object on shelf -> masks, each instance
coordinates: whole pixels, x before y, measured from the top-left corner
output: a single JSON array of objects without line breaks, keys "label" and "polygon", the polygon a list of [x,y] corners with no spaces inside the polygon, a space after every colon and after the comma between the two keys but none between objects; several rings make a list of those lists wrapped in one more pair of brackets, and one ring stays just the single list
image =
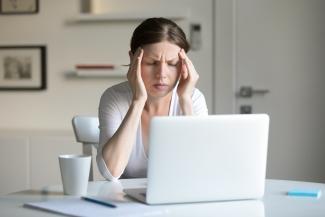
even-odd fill
[{"label": "object on shelf", "polygon": [[114,69],[116,66],[112,64],[78,64],[74,67],[77,69]]},{"label": "object on shelf", "polygon": [[200,50],[202,45],[202,37],[201,24],[197,23],[195,24],[191,24],[190,27],[190,39],[191,49],[195,51]]}]

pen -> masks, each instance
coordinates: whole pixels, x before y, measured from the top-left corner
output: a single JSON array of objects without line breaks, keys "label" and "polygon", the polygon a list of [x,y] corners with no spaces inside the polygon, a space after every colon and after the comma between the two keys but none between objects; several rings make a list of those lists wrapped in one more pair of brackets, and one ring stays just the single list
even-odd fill
[{"label": "pen", "polygon": [[287,195],[291,196],[295,196],[310,197],[314,197],[319,198],[321,195],[321,190],[319,189],[293,189],[289,191],[288,190]]},{"label": "pen", "polygon": [[97,199],[92,198],[88,197],[81,197],[81,199],[92,202],[103,205],[113,208],[116,208],[117,206],[111,203]]}]

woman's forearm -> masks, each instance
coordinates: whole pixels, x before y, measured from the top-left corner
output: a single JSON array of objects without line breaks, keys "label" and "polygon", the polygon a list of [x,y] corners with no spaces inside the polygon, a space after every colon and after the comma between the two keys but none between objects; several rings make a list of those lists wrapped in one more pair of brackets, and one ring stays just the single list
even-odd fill
[{"label": "woman's forearm", "polygon": [[136,137],[136,133],[144,106],[144,102],[140,101],[133,101],[127,113],[120,126],[113,136],[109,139],[107,143],[104,145],[102,153],[104,160],[111,174],[115,177],[120,176],[124,170],[128,162],[133,146]]}]

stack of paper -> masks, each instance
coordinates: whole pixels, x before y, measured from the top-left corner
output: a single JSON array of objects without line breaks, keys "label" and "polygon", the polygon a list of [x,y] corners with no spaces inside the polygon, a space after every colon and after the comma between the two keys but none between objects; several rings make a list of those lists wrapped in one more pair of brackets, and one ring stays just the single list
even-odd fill
[{"label": "stack of paper", "polygon": [[26,207],[34,208],[38,209],[62,214],[71,216],[86,217],[106,217],[108,216],[113,217],[117,216],[122,217],[127,217],[150,216],[155,216],[165,214],[169,211],[165,208],[156,206],[151,206],[131,201],[120,201],[122,202],[115,201],[113,202],[116,208],[114,208],[100,204],[94,203],[78,198],[64,198],[66,199],[44,201],[40,202],[35,202],[23,204]]}]

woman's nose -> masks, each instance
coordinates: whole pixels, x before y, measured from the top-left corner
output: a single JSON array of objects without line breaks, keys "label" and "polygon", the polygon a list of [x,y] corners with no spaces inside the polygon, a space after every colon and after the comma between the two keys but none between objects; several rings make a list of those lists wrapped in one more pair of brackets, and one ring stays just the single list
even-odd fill
[{"label": "woman's nose", "polygon": [[160,63],[158,67],[157,68],[156,73],[156,77],[161,78],[167,77],[166,76],[166,75],[168,68],[166,63]]}]

